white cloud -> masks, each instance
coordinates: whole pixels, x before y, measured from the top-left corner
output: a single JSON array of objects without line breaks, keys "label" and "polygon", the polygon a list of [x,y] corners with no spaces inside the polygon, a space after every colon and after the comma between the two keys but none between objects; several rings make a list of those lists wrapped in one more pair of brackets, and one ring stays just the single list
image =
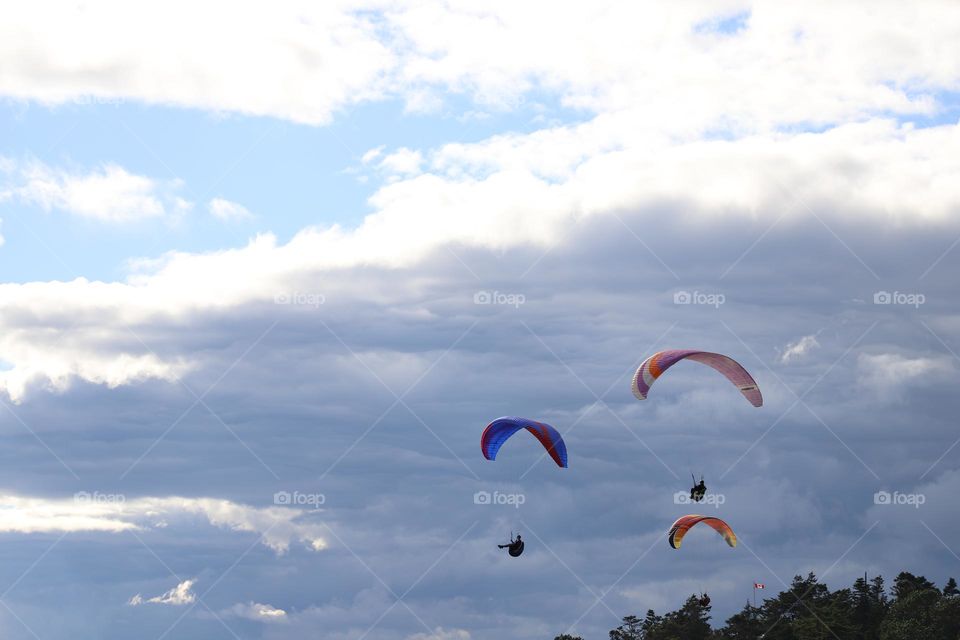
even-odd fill
[{"label": "white cloud", "polygon": [[383,144],[379,146],[371,149],[364,153],[360,161],[364,164],[369,164],[382,156],[383,151],[385,147]]},{"label": "white cloud", "polygon": [[[238,6],[228,2],[213,2],[200,7],[176,0],[161,8],[137,10],[122,2],[94,1],[66,9],[53,3],[2,9],[0,19],[11,31],[0,43],[0,58],[8,62],[0,79],[0,94],[52,103],[87,101],[88,96],[272,116],[303,122],[322,123],[341,106],[381,95],[384,74],[395,62],[395,55],[378,41],[376,24],[356,2],[333,2],[277,8],[254,4]],[[225,14],[231,15],[231,29],[216,29]],[[188,70],[177,60],[191,60]],[[63,19],[51,22],[49,15],[58,15]]]},{"label": "white cloud", "polygon": [[[557,28],[542,30],[543,6],[506,4],[470,8],[446,3],[400,3],[378,19],[349,3],[268,12],[252,6],[229,7],[237,28],[210,32],[203,20],[216,24],[220,5],[169,4],[142,12],[104,2],[87,2],[65,27],[47,24],[45,11],[31,4],[0,10],[12,36],[0,42],[0,59],[11,61],[0,77],[0,93],[57,102],[92,93],[164,103],[268,114],[304,122],[325,122],[340,105],[394,93],[423,97],[437,87],[472,93],[486,105],[508,102],[535,85],[558,90],[569,104],[603,112],[589,122],[424,149],[368,150],[362,160],[391,174],[369,201],[374,210],[356,229],[334,226],[305,229],[281,246],[272,235],[257,236],[244,248],[197,255],[175,252],[145,263],[126,282],[61,282],[0,285],[0,351],[13,366],[0,372],[0,388],[19,403],[35,385],[64,391],[76,379],[112,387],[147,380],[174,381],[195,366],[193,353],[159,355],[130,337],[131,330],[190,312],[214,311],[272,298],[315,279],[317,272],[369,265],[405,268],[447,244],[500,251],[525,246],[554,247],[569,239],[570,224],[594,216],[650,211],[669,201],[693,217],[809,216],[808,206],[830,217],[870,219],[871,223],[912,225],[953,220],[960,195],[960,126],[917,128],[867,116],[875,111],[929,113],[935,108],[926,93],[957,85],[960,69],[950,21],[894,4],[878,6],[840,38],[836,13],[736,1],[673,6],[669,20],[649,20],[649,10],[631,3],[549,9]],[[112,165],[81,175],[32,163],[15,193],[31,202],[107,221],[166,215],[188,208],[170,186]],[[731,36],[699,27],[738,10],[749,13],[745,28]],[[845,122],[822,133],[794,134],[778,130],[778,122]],[[209,202],[212,215],[242,217],[247,210],[224,199]],[[719,127],[736,138],[703,140],[702,133]],[[172,60],[194,60],[188,75]],[[16,173],[16,163],[5,161],[0,170]],[[74,47],[77,32],[85,34],[84,47]],[[845,7],[840,18],[860,13]]]},{"label": "white cloud", "polygon": [[781,355],[780,359],[781,363],[788,364],[789,362],[802,359],[814,349],[820,346],[814,334],[801,337],[797,342],[788,343]]},{"label": "white cloud", "polygon": [[194,603],[196,599],[196,594],[190,590],[197,580],[190,579],[182,582],[161,595],[145,599],[139,594],[132,597],[127,603],[132,606],[138,606],[144,604],[159,604],[175,606],[181,606]]},{"label": "white cloud", "polygon": [[[129,354],[122,349],[112,352],[106,349],[98,349],[97,342],[106,335],[101,331],[92,330],[86,336],[87,341],[68,342],[52,347],[51,343],[40,341],[31,342],[6,339],[0,339],[5,351],[5,358],[11,365],[0,371],[0,389],[5,390],[15,403],[22,400],[30,383],[37,383],[56,391],[66,390],[75,378],[111,388],[157,378],[174,384],[190,368],[190,364],[178,357],[163,360],[153,353]],[[82,330],[77,336],[84,335]]]},{"label": "white cloud", "polygon": [[7,167],[4,171],[13,182],[8,193],[22,201],[49,210],[58,210],[71,214],[104,222],[126,223],[144,219],[183,215],[191,208],[191,204],[174,194],[179,185],[176,181],[167,183],[130,173],[120,166],[110,163],[86,173],[72,172],[64,169],[50,167],[39,161],[34,160],[19,163],[13,168]]},{"label": "white cloud", "polygon": [[140,529],[138,524],[123,517],[120,505],[115,501],[85,501],[82,496],[73,500],[52,500],[5,495],[0,498],[0,531],[5,532],[28,533],[94,531],[115,533]]},{"label": "white cloud", "polygon": [[270,605],[253,602],[247,603],[238,603],[220,613],[225,617],[237,617],[262,622],[268,623],[287,622],[287,612],[282,609],[277,608]]},{"label": "white cloud", "polygon": [[912,358],[893,353],[861,354],[858,358],[858,383],[873,390],[881,397],[899,397],[904,393],[904,388],[921,380],[950,373],[954,370],[952,361],[946,356]]},{"label": "white cloud", "polygon": [[[276,8],[255,4],[205,3],[201,9],[183,0],[141,10],[116,1],[96,0],[66,10],[52,2],[8,5],[0,14],[9,34],[0,44],[0,58],[8,62],[0,79],[0,94],[52,103],[83,102],[90,96],[271,116],[309,123],[326,123],[337,110],[358,102],[399,97],[413,110],[437,110],[445,94],[466,94],[484,108],[514,109],[533,91],[555,93],[565,105],[602,113],[636,108],[640,127],[677,134],[725,124],[737,129],[769,130],[779,123],[826,123],[859,118],[869,112],[934,112],[936,90],[956,90],[960,56],[956,5],[931,2],[927,11],[904,3],[842,4],[819,2],[788,5],[769,0],[683,3],[666,8],[654,2],[599,2],[558,6],[545,0],[517,3],[506,0],[484,3],[340,1]],[[743,29],[723,34],[709,26],[737,12],[747,15]],[[234,28],[211,30],[229,10]],[[543,30],[543,15],[551,15],[551,29]],[[64,18],[55,24],[47,18],[55,11]],[[192,63],[186,73],[179,61],[185,59]]]},{"label": "white cloud", "polygon": [[213,198],[208,204],[208,211],[215,217],[224,221],[250,219],[254,217],[250,211],[240,204],[221,198]]},{"label": "white cloud", "polygon": [[379,164],[380,168],[392,174],[413,175],[419,173],[423,160],[421,152],[404,147],[384,157]]},{"label": "white cloud", "polygon": [[[956,125],[917,130],[884,120],[842,126],[820,134],[755,136],[741,140],[685,143],[634,135],[615,116],[575,127],[561,127],[528,135],[497,136],[476,144],[448,144],[429,154],[427,172],[385,185],[369,199],[375,210],[354,230],[336,226],[305,229],[283,246],[271,235],[258,236],[243,248],[202,254],[170,253],[141,267],[123,283],[77,281],[0,285],[0,351],[14,367],[0,373],[0,387],[19,402],[33,383],[64,390],[73,378],[113,386],[151,379],[174,380],[192,367],[193,353],[156,355],[130,336],[141,324],[258,301],[272,301],[279,293],[314,288],[317,272],[368,265],[408,267],[448,243],[498,251],[527,246],[549,248],[570,239],[571,222],[628,211],[655,212],[663,202],[673,202],[690,217],[740,217],[809,216],[806,207],[783,208],[796,199],[827,212],[831,219],[868,219],[874,224],[917,225],[949,221],[960,198],[960,182],[948,178],[960,174],[959,129]],[[325,296],[348,284],[327,280]]]},{"label": "white cloud", "polygon": [[158,498],[151,497],[126,500],[122,496],[80,493],[71,500],[21,497],[14,495],[0,495],[0,532],[31,533],[58,532],[97,532],[120,533],[125,531],[190,526],[189,516],[201,516],[211,525],[219,528],[262,535],[261,543],[279,554],[286,552],[292,542],[297,541],[316,551],[326,549],[323,525],[305,519],[307,513],[300,509],[281,507],[257,508],[221,499],[172,497]]}]

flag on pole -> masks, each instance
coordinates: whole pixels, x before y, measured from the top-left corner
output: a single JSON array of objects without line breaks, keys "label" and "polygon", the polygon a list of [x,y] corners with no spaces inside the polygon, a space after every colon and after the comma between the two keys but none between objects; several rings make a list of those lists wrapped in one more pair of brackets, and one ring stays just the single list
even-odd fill
[{"label": "flag on pole", "polygon": [[754,589],[765,589],[765,584],[761,583],[754,583]]}]

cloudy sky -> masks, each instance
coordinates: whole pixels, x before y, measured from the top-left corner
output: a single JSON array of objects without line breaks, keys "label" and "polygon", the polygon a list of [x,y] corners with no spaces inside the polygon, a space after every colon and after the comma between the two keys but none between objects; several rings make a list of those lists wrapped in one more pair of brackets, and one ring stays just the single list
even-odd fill
[{"label": "cloudy sky", "polygon": [[[775,592],[795,575],[813,571],[837,587],[861,575],[913,570],[941,583],[960,572],[956,493],[960,488],[960,298],[960,8],[949,2],[780,3],[776,2],[584,3],[559,10],[550,2],[372,2],[286,4],[38,2],[0,8],[0,635],[9,639],[122,638],[409,640],[548,639],[566,631],[596,640],[627,614],[676,608],[692,592],[709,591],[718,623],[744,605],[756,580]],[[679,346],[731,354],[755,374],[766,402],[756,410],[710,369],[682,362],[640,403],[629,392],[631,373],[648,354]],[[565,434],[571,468],[555,467],[533,438],[519,434],[492,463],[482,459],[477,442],[486,423],[504,414],[548,421]],[[678,552],[663,537],[673,519],[694,509],[673,499],[703,472],[715,502],[697,508],[727,519],[741,540],[732,551],[710,530],[692,532]],[[520,560],[497,551],[513,530],[528,541]]]}]

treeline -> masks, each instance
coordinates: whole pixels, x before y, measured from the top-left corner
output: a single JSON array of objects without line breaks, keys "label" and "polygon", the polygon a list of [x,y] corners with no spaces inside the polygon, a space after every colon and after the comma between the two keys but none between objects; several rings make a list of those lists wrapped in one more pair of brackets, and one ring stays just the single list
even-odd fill
[{"label": "treeline", "polygon": [[[924,577],[904,572],[898,575],[888,594],[882,577],[856,579],[852,587],[831,591],[813,575],[795,577],[789,589],[763,601],[762,605],[754,606],[748,601],[742,610],[728,619],[722,628],[714,629],[710,625],[711,607],[692,595],[680,609],[659,616],[650,609],[642,619],[633,615],[624,617],[621,625],[609,632],[609,640],[801,640],[960,640],[960,589],[951,577],[942,590]],[[583,640],[580,636],[559,635],[554,640]]]}]

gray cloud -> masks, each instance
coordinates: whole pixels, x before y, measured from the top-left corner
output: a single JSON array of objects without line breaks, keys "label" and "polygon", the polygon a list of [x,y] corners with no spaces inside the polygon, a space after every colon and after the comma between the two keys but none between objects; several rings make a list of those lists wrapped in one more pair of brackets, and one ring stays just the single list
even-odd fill
[{"label": "gray cloud", "polygon": [[[611,218],[582,222],[552,251],[521,247],[501,254],[452,245],[405,269],[353,268],[316,280],[327,298],[322,306],[248,303],[228,311],[198,311],[186,321],[152,316],[133,329],[162,358],[190,357],[195,366],[182,379],[204,402],[176,382],[151,380],[115,389],[79,382],[58,393],[35,388],[0,421],[7,438],[0,485],[51,498],[96,489],[143,495],[216,496],[260,507],[271,506],[276,492],[323,493],[329,548],[321,555],[294,546],[281,558],[266,549],[248,552],[256,533],[228,541],[207,527],[152,530],[143,542],[176,571],[217,587],[202,599],[216,612],[242,602],[266,602],[287,612],[287,624],[260,631],[266,638],[293,638],[319,626],[344,639],[361,634],[409,588],[403,604],[395,606],[368,637],[393,638],[443,629],[464,629],[474,637],[540,638],[562,632],[616,582],[604,602],[618,615],[671,606],[696,589],[710,590],[719,620],[741,606],[754,579],[774,587],[798,573],[826,571],[854,544],[826,578],[840,584],[867,570],[890,576],[904,567],[944,580],[953,558],[922,523],[946,540],[952,516],[939,505],[957,469],[954,429],[957,333],[952,277],[960,257],[950,253],[921,280],[920,276],[960,230],[951,222],[934,231],[904,228],[893,256],[887,232],[829,219],[841,242],[814,219],[801,219],[771,231],[738,261],[766,225],[699,222],[694,234],[681,214],[665,209],[623,215],[670,270]],[[82,552],[95,559],[118,550],[138,560],[135,571],[106,563],[91,578],[57,579],[77,602],[122,602],[170,574],[134,537],[83,533],[59,541],[56,553]],[[756,410],[709,370],[685,363],[660,380],[648,401],[640,404],[628,393],[630,370],[654,349],[691,345],[733,354],[758,377],[766,405]],[[684,508],[673,503],[673,493],[686,488],[690,472],[705,473],[743,544],[731,551],[708,533],[694,532],[681,552],[668,549],[662,534]],[[495,463],[482,460],[476,444],[484,424],[503,413],[542,418],[566,432],[572,467],[562,472],[543,460],[534,441],[512,440]],[[11,594],[16,613],[39,632],[58,633],[31,600],[40,597],[42,571]],[[2,577],[11,583],[55,538],[34,535],[4,554]],[[161,631],[174,620],[114,613],[116,624],[102,637],[123,637],[131,627]],[[576,624],[584,637],[602,637],[617,621],[602,603]],[[921,509],[875,506],[875,491],[929,492]],[[820,348],[788,366],[780,361],[782,345],[817,332]],[[473,494],[478,490],[524,493],[523,507],[474,505]],[[177,626],[182,637],[203,637],[216,623],[195,610]],[[518,562],[496,551],[511,529],[523,532],[529,548]],[[876,291],[922,292],[924,305],[873,304]],[[720,306],[673,304],[677,290],[724,294]],[[523,294],[521,306],[473,303],[477,291]],[[914,362],[938,364],[918,378],[900,369]],[[121,574],[126,596],[107,598]],[[123,349],[143,351],[132,336]],[[68,474],[47,447],[80,477]],[[256,624],[238,616],[229,625]]]}]

